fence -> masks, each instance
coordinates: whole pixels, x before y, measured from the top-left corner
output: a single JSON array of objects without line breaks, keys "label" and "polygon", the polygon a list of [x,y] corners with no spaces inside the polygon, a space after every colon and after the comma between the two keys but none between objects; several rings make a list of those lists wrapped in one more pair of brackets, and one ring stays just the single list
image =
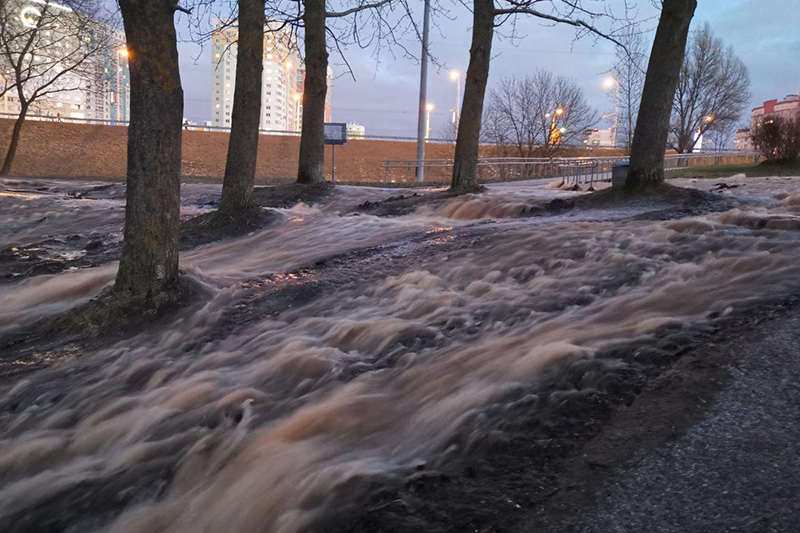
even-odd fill
[{"label": "fence", "polygon": [[[610,181],[614,164],[628,162],[628,157],[574,157],[570,158],[481,158],[478,162],[478,179],[483,182],[524,180],[547,178],[564,178],[565,182],[574,184],[587,183],[591,184],[597,181]],[[381,165],[384,183],[406,182],[414,178],[417,167],[422,166],[425,170],[426,181],[435,183],[447,181],[452,173],[453,159],[429,159],[423,161],[421,166],[419,160],[382,160]],[[665,156],[665,171],[680,169],[705,166],[758,164],[762,156],[755,152],[714,152],[712,153],[672,154]]]}]

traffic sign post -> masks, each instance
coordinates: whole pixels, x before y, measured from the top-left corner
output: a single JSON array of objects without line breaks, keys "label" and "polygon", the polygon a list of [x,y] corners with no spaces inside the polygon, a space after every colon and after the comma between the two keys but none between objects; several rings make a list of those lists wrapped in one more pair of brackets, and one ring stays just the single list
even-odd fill
[{"label": "traffic sign post", "polygon": [[337,145],[346,145],[347,139],[346,123],[324,123],[324,144],[332,146],[332,183],[335,184],[335,149]]}]

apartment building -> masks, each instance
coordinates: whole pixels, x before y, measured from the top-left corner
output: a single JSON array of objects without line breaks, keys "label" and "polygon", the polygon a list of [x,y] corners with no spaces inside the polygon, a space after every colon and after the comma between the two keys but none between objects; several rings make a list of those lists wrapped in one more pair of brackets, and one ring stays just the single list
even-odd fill
[{"label": "apartment building", "polygon": [[[302,97],[305,73],[298,51],[296,39],[290,28],[285,27],[274,21],[268,21],[265,27],[260,129],[281,132],[300,132],[302,121]],[[214,22],[215,28],[212,39],[211,126],[226,128],[230,127],[236,80],[236,65],[238,29],[235,24],[226,24],[220,20]],[[328,68],[328,92],[326,102],[326,121],[332,121],[333,70]]]}]

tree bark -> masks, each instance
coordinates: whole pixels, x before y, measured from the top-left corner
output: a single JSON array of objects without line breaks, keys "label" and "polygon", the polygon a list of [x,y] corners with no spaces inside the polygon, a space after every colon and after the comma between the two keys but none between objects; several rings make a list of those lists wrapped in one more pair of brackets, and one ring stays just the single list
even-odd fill
[{"label": "tree bark", "polygon": [[651,54],[643,91],[637,123],[631,148],[629,172],[625,187],[629,192],[654,188],[664,183],[664,164],[670,124],[670,119],[681,69],[684,59],[689,28],[697,5],[697,0],[664,0],[662,11]]},{"label": "tree bark", "polygon": [[324,160],[324,120],[327,85],[328,54],[326,42],[326,8],[324,0],[305,0],[304,20],[305,38],[305,79],[303,97],[303,110],[297,182],[304,184],[325,183]]},{"label": "tree bark", "polygon": [[28,109],[28,105],[22,105],[20,112],[14,124],[8,149],[1,169],[0,170],[0,176],[9,176],[11,172],[12,166],[18,147],[21,134],[21,130],[25,120]]},{"label": "tree bark", "polygon": [[179,71],[173,3],[163,0],[119,0],[130,54],[131,117],[128,135],[126,211],[123,248],[114,291],[128,296],[150,299],[175,291],[178,283],[181,146],[183,95]]},{"label": "tree bark", "polygon": [[238,210],[249,206],[254,186],[257,158],[261,109],[265,13],[265,0],[239,0],[238,34],[237,53],[236,78],[231,127],[225,172],[219,211],[226,212]]},{"label": "tree bark", "polygon": [[472,192],[479,188],[477,177],[481,122],[489,71],[491,51],[494,29],[494,5],[492,0],[474,0],[473,30],[469,64],[465,84],[465,88],[456,144],[451,190],[458,193]]}]

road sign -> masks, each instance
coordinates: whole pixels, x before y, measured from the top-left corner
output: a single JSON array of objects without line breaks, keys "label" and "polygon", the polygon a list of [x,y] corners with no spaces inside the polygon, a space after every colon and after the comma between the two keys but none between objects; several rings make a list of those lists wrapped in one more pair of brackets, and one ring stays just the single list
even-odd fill
[{"label": "road sign", "polygon": [[347,129],[345,123],[324,123],[324,144],[329,145],[346,145],[347,139]]}]

